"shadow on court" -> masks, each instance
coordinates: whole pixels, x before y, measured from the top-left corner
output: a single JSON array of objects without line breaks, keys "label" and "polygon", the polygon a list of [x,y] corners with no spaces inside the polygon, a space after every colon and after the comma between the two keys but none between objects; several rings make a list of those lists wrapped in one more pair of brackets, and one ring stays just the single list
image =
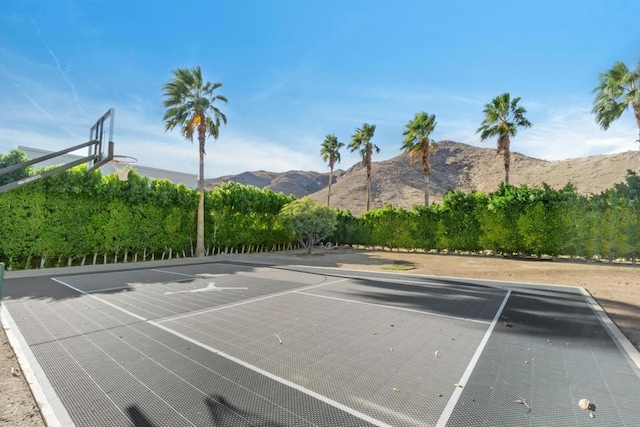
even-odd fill
[{"label": "shadow on court", "polygon": [[[266,419],[257,414],[239,407],[230,403],[223,395],[214,395],[204,400],[205,405],[208,409],[211,423],[212,426],[219,426],[238,425],[239,420],[247,425],[266,427],[287,427],[286,425],[275,421]],[[146,414],[136,405],[132,405],[126,408],[127,416],[135,427],[159,427],[163,425],[163,420],[152,420],[151,416]]]}]

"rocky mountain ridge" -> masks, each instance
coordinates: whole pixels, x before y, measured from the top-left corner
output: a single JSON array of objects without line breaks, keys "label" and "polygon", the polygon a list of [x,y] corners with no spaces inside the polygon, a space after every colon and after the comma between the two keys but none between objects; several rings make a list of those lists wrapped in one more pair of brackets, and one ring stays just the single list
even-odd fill
[{"label": "rocky mountain ridge", "polygon": [[[511,184],[515,186],[547,184],[554,188],[561,188],[570,182],[576,186],[578,192],[582,194],[596,194],[624,180],[627,170],[640,171],[640,151],[631,151],[623,153],[593,156],[556,161],[539,160],[512,151],[510,174]],[[447,191],[457,189],[467,192],[474,191],[491,192],[496,190],[504,178],[503,157],[496,155],[495,148],[484,148],[451,141],[439,141],[437,150],[431,157],[430,202],[439,202]],[[388,203],[409,209],[414,205],[424,203],[424,175],[419,164],[410,162],[408,155],[401,154],[393,158],[372,164],[371,209],[377,209]],[[258,171],[206,180],[207,189],[229,180],[300,197],[310,195],[322,203],[326,203],[328,178],[329,173],[294,171],[279,173]],[[331,189],[331,205],[343,209],[348,209],[355,215],[360,215],[365,211],[366,183],[366,170],[358,163],[345,171],[341,170],[334,171],[334,183]]]}]

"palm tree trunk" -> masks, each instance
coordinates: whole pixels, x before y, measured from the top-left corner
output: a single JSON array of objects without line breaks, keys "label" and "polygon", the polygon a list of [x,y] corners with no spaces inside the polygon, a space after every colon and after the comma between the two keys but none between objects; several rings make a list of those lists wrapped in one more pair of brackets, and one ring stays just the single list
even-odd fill
[{"label": "palm tree trunk", "polygon": [[506,186],[509,186],[509,181],[510,161],[510,151],[508,147],[504,150],[503,156],[504,155],[505,178],[505,182]]},{"label": "palm tree trunk", "polygon": [[424,203],[427,208],[429,205],[429,192],[430,176],[425,174],[424,189]]},{"label": "palm tree trunk", "polygon": [[197,229],[196,244],[195,257],[203,257],[205,252],[204,241],[204,197],[205,193],[204,182],[204,165],[205,143],[205,132],[199,129],[199,176],[198,180],[199,200],[197,214]]},{"label": "palm tree trunk", "polygon": [[328,208],[330,205],[330,199],[332,180],[333,170],[333,166],[331,166],[330,171],[328,188],[327,203]]},{"label": "palm tree trunk", "polygon": [[372,148],[371,146],[367,141],[365,157],[365,161],[367,176],[367,191],[366,208],[367,213],[370,208],[370,201],[371,179],[371,154]]},{"label": "palm tree trunk", "polygon": [[366,211],[368,212],[370,208],[370,198],[371,182],[370,175],[367,179],[367,192],[366,207]]},{"label": "palm tree trunk", "polygon": [[638,141],[637,141],[640,145],[640,103],[633,103],[632,105],[636,121],[638,127],[639,137]]},{"label": "palm tree trunk", "polygon": [[425,138],[423,142],[422,158],[423,166],[423,170],[425,177],[425,185],[424,189],[425,197],[425,207],[429,207],[429,197],[430,171],[430,144],[429,140]]}]

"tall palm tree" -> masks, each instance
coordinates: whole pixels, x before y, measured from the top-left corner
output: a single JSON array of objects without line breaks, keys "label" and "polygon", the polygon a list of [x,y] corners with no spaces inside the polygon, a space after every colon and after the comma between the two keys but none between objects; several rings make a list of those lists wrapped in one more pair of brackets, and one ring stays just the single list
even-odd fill
[{"label": "tall palm tree", "polygon": [[366,167],[367,181],[367,188],[366,211],[369,211],[370,205],[371,173],[372,151],[379,153],[380,149],[370,141],[374,136],[376,125],[372,125],[364,123],[361,128],[356,128],[356,133],[352,135],[352,139],[348,146],[351,152],[359,150],[363,160],[362,164]]},{"label": "tall palm tree", "polygon": [[165,131],[173,130],[178,125],[184,137],[192,142],[196,131],[199,144],[199,169],[198,188],[200,193],[197,216],[197,238],[195,256],[204,256],[205,251],[204,242],[204,168],[205,142],[206,137],[210,136],[217,140],[219,136],[219,129],[221,121],[227,124],[226,116],[213,104],[218,101],[227,103],[226,97],[214,93],[222,84],[203,81],[200,66],[191,69],[183,68],[172,71],[174,78],[163,86],[165,98],[163,105],[166,109],[163,119],[166,123]]},{"label": "tall palm tree", "polygon": [[492,100],[490,103],[486,104],[483,111],[485,118],[476,132],[481,134],[481,140],[485,140],[492,137],[498,136],[497,149],[497,153],[502,154],[504,158],[505,178],[505,184],[509,186],[510,152],[510,137],[515,137],[518,127],[527,128],[533,125],[523,116],[526,112],[525,108],[517,105],[521,98],[517,97],[511,100],[509,93],[503,93]]},{"label": "tall palm tree", "polygon": [[425,206],[429,206],[430,163],[430,154],[437,149],[435,142],[429,139],[430,135],[435,129],[436,123],[434,114],[429,115],[425,112],[415,113],[414,119],[408,122],[403,133],[405,137],[401,149],[405,153],[409,153],[412,162],[418,159],[423,168],[425,178],[424,187]]},{"label": "tall palm tree", "polygon": [[634,71],[630,71],[624,63],[619,61],[607,72],[599,75],[600,84],[594,89],[593,93],[597,93],[594,102],[594,107],[592,112],[596,114],[596,122],[601,125],[602,129],[607,130],[613,121],[617,120],[627,108],[631,104],[639,131],[639,138],[636,142],[640,142],[640,60]]},{"label": "tall palm tree", "polygon": [[327,202],[327,206],[330,206],[330,200],[331,188],[333,176],[333,169],[336,163],[339,163],[341,159],[339,149],[345,145],[344,143],[338,141],[337,137],[333,134],[329,134],[331,135],[327,135],[321,147],[321,154],[323,161],[328,162],[330,168],[330,172],[328,189]]}]

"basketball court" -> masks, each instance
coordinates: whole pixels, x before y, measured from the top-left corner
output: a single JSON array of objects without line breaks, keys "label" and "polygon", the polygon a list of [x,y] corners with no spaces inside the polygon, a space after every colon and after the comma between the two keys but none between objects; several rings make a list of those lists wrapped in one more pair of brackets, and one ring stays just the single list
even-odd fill
[{"label": "basketball court", "polygon": [[[583,289],[343,270],[314,267],[240,262],[251,258],[222,259],[207,263],[182,262],[110,266],[111,270],[91,268],[33,273],[17,272],[6,276],[2,318],[14,346],[18,346],[25,374],[33,383],[49,425],[106,426],[530,426],[640,426],[636,402],[640,392],[640,357]],[[585,397],[597,406],[595,411],[583,410],[576,403]]]}]

